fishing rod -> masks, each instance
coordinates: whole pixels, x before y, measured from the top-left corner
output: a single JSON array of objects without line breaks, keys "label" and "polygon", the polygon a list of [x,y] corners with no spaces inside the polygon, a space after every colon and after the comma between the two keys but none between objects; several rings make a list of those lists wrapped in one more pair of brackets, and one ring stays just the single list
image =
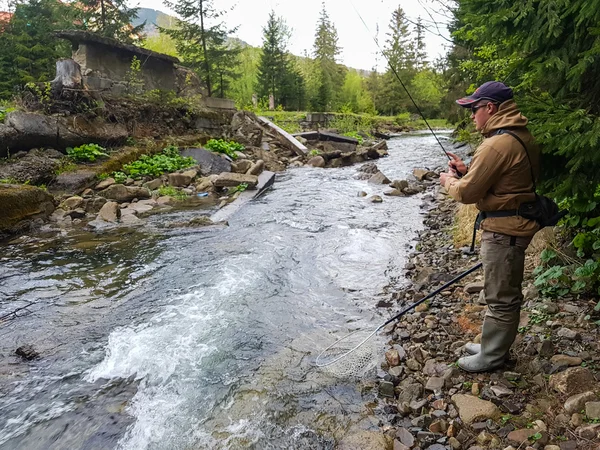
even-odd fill
[{"label": "fishing rod", "polygon": [[[396,69],[391,63],[389,59],[379,44],[378,40],[371,32],[368,26],[360,13],[351,0],[349,2],[365,27],[368,33],[375,43],[379,51],[387,62],[391,70],[407,94],[419,114],[423,119],[426,125],[434,137],[446,156],[451,162],[453,159],[448,153],[427,120],[425,116],[410,93],[404,82],[403,82]],[[458,171],[454,165],[451,166],[460,178],[463,174]]]}]

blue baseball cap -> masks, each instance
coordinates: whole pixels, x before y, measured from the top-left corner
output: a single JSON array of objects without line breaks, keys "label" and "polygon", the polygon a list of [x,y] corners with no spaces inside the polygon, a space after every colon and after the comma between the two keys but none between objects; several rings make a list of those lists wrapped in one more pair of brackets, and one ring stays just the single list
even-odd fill
[{"label": "blue baseball cap", "polygon": [[497,103],[502,103],[513,98],[513,92],[511,88],[498,81],[490,81],[483,84],[475,90],[475,92],[469,96],[456,100],[457,104],[463,107],[469,107],[474,103],[481,100],[488,100]]}]

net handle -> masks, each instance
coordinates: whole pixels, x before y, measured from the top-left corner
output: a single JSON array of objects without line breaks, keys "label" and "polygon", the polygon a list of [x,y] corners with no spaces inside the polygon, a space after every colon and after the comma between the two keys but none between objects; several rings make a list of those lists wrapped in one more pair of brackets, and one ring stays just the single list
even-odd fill
[{"label": "net handle", "polygon": [[423,298],[405,307],[397,314],[384,323],[378,327],[375,331],[376,332],[390,323],[398,319],[407,312],[431,298],[438,294],[453,284],[459,281],[468,275],[472,273],[482,267],[482,263],[480,262],[466,271],[460,274]]}]

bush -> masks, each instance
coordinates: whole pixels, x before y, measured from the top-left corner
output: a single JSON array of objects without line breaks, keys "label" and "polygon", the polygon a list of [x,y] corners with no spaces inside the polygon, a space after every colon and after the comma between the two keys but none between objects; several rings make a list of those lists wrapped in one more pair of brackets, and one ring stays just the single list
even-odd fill
[{"label": "bush", "polygon": [[225,154],[231,158],[235,160],[237,157],[236,151],[242,151],[246,148],[242,145],[234,141],[226,141],[222,139],[210,139],[203,147],[207,149],[219,153]]},{"label": "bush", "polygon": [[66,150],[68,156],[72,159],[76,161],[85,161],[94,162],[97,158],[102,157],[108,157],[108,155],[104,152],[106,149],[97,144],[85,144],[74,148],[68,147]]}]

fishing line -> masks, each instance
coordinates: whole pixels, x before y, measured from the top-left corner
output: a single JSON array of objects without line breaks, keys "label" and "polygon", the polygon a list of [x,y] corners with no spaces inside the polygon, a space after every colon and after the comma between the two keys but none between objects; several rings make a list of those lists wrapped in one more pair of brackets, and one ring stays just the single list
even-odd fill
[{"label": "fishing line", "polygon": [[[424,115],[414,99],[410,93],[408,89],[391,63],[389,59],[379,44],[378,39],[374,37],[366,23],[360,13],[355,6],[352,0],[348,0],[356,13],[365,27],[368,33],[375,43],[379,51],[387,62],[392,72],[398,80],[405,91],[421,117],[422,117],[425,123],[432,134],[443,151],[450,161],[454,160],[448,153],[435,133]],[[459,176],[463,175],[460,172],[456,171]]]}]

